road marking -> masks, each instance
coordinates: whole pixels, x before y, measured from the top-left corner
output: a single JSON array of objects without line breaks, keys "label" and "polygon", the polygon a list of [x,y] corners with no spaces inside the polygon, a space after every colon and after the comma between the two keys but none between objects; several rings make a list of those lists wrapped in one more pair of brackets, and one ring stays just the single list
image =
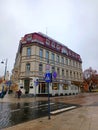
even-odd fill
[{"label": "road marking", "polygon": [[[43,104],[41,105],[29,107],[32,108],[36,108],[44,106],[48,106],[48,104]],[[54,104],[56,103],[50,103],[50,105]]]},{"label": "road marking", "polygon": [[22,109],[14,109],[16,110],[11,110],[11,112],[20,111]]},{"label": "road marking", "polygon": [[76,108],[76,106],[73,106],[69,107],[60,109],[50,112],[51,114],[55,114],[66,111],[71,109]]}]

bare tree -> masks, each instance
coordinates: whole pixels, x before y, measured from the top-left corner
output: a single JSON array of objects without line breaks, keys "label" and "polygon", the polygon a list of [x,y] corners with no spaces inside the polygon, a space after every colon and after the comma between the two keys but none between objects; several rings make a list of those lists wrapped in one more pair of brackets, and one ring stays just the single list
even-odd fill
[{"label": "bare tree", "polygon": [[97,76],[97,71],[92,69],[92,67],[90,67],[84,71],[83,74],[84,82],[86,82],[87,83],[89,87],[89,91],[90,91],[95,87],[98,82],[98,79],[96,78]]}]

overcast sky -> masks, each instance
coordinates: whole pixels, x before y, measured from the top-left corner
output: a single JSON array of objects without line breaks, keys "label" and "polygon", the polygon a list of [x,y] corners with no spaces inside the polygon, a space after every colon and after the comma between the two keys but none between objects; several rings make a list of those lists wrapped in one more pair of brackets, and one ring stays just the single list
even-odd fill
[{"label": "overcast sky", "polygon": [[[83,62],[82,66],[83,70],[84,70],[90,67],[90,66],[98,71],[98,19],[98,0],[0,0],[0,61],[1,61],[7,58],[8,60],[8,64],[7,66],[10,73],[14,65],[17,49],[18,49],[19,41],[25,34],[35,32],[41,32],[46,33],[46,29],[48,35],[58,41],[64,44],[77,53],[81,56]],[[4,64],[0,64],[0,75],[5,73],[4,72]]]}]

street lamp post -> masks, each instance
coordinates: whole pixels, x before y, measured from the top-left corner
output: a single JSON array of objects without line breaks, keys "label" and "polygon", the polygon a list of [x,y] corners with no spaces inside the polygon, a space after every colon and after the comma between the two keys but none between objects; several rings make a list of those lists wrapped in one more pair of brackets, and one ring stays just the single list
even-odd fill
[{"label": "street lamp post", "polygon": [[4,61],[0,62],[3,64],[5,63],[5,67],[4,76],[4,80],[5,80],[7,68],[7,58],[4,63]]}]

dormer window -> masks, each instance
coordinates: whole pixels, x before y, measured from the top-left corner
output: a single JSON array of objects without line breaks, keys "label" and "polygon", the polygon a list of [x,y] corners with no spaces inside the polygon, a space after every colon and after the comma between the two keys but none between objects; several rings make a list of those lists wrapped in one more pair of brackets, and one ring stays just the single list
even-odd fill
[{"label": "dormer window", "polygon": [[53,42],[52,41],[51,45],[54,49],[55,47],[55,43]]},{"label": "dormer window", "polygon": [[57,50],[60,50],[61,48],[59,44],[57,44],[56,47]]},{"label": "dormer window", "polygon": [[46,39],[46,45],[50,46],[50,40],[48,39]]},{"label": "dormer window", "polygon": [[32,40],[32,35],[30,34],[28,35],[27,35],[26,39],[28,42]]}]

